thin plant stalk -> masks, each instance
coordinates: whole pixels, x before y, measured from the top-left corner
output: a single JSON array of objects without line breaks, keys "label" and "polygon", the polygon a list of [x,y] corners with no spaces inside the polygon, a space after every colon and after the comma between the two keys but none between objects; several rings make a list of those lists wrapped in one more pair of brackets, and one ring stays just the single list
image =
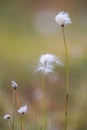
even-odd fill
[{"label": "thin plant stalk", "polygon": [[17,97],[15,97],[16,99],[18,109],[20,107],[20,103],[17,91],[16,92],[15,96]]},{"label": "thin plant stalk", "polygon": [[12,128],[11,119],[8,119],[8,125],[10,130],[12,130]]},{"label": "thin plant stalk", "polygon": [[24,130],[24,114],[21,114],[21,130]]},{"label": "thin plant stalk", "polygon": [[68,90],[69,86],[68,88],[69,84],[68,86],[69,82],[68,75],[69,72],[68,71],[68,55],[66,42],[65,35],[64,27],[62,27],[63,35],[64,43],[65,49],[66,63],[66,99],[65,112],[65,130],[67,130],[68,116]]},{"label": "thin plant stalk", "polygon": [[14,89],[13,92],[13,109],[12,116],[13,114],[12,121],[12,130],[14,130],[14,124],[15,112],[15,108],[16,96],[16,89]]},{"label": "thin plant stalk", "polygon": [[45,92],[45,78],[43,73],[42,75],[42,87],[43,99],[44,111],[44,130],[46,130],[46,105]]},{"label": "thin plant stalk", "polygon": [[23,115],[21,115],[21,130],[23,130]]}]

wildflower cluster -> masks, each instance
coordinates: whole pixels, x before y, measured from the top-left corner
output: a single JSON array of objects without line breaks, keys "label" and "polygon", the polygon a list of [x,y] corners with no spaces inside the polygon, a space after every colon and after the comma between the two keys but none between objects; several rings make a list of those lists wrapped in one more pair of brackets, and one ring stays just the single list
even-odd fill
[{"label": "wildflower cluster", "polygon": [[[11,80],[11,85],[13,89],[13,91],[14,92],[15,92],[15,96],[14,94],[13,92],[13,95],[14,99],[13,97],[14,100],[13,101],[14,106],[13,104],[13,113],[12,116],[8,114],[6,114],[2,117],[4,118],[2,119],[9,120],[10,124],[9,122],[11,130],[14,130],[14,122],[15,112],[14,111],[15,111],[21,114],[21,115],[24,115],[27,111],[28,110],[27,105],[25,105],[21,107],[17,110],[14,108],[16,108],[15,105],[15,99],[17,103],[16,97],[16,93],[17,89],[18,85],[14,80],[12,82]],[[22,116],[20,117],[23,118]],[[21,128],[21,130],[22,130],[22,129]]]},{"label": "wildflower cluster", "polygon": [[[43,96],[41,95],[43,97],[44,115],[43,120],[44,118],[43,126],[43,130],[46,130],[47,128],[47,120],[46,115],[47,117],[46,113],[47,115],[46,110],[46,104],[45,89],[45,78],[44,78],[47,74],[55,72],[54,71],[55,66],[61,65],[62,66],[64,65],[62,61],[61,62],[60,58],[52,54],[47,53],[42,55],[41,55],[39,60],[38,63],[37,68],[36,66],[35,72],[36,72],[40,71],[42,74],[42,92]],[[61,12],[60,12],[55,16],[55,20],[57,23],[59,27],[63,29],[63,36],[65,48],[66,58],[66,102],[65,117],[65,130],[67,130],[67,123],[68,125],[67,121],[68,103],[68,55],[66,43],[64,28],[66,25],[71,24],[71,17],[70,19],[69,14],[63,11]],[[11,85],[13,89],[13,111],[12,116],[8,114],[7,114],[2,117],[6,120],[10,120],[11,130],[14,130],[15,122],[14,123],[15,112],[16,112],[20,113],[21,117],[21,130],[23,130],[23,118],[24,116],[22,115],[26,114],[26,113],[28,109],[27,105],[25,105],[21,107],[19,107],[16,111],[17,106],[15,108],[15,101],[17,105],[17,102],[18,104],[17,99],[18,99],[17,90],[18,84],[13,80],[11,83]]]}]

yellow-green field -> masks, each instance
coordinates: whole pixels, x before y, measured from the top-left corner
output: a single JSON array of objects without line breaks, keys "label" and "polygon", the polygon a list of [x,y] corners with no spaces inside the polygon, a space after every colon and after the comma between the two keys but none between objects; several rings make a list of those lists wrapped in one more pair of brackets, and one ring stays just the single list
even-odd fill
[{"label": "yellow-green field", "polygon": [[[20,100],[21,104],[26,105],[25,104],[29,105],[29,109],[26,118],[26,130],[36,130],[36,124],[40,128],[43,116],[43,105],[42,100],[35,97],[33,93],[37,90],[41,90],[41,77],[40,73],[35,72],[35,69],[38,63],[38,60],[41,54],[50,53],[59,56],[63,63],[65,63],[65,53],[63,41],[62,32],[57,26],[54,20],[54,18],[58,11],[63,9],[69,12],[73,23],[65,28],[66,38],[68,48],[69,60],[69,119],[68,126],[69,130],[87,130],[87,116],[86,118],[87,112],[87,35],[86,37],[87,31],[87,19],[86,14],[87,10],[85,7],[84,2],[79,3],[79,6],[77,6],[78,0],[75,4],[75,0],[71,3],[69,8],[66,3],[65,6],[63,2],[59,2],[58,9],[57,8],[58,1],[56,1],[52,8],[52,1],[51,5],[45,7],[45,4],[42,2],[39,3],[39,1],[34,3],[31,1],[27,2],[21,1],[17,2],[9,1],[10,2],[5,1],[1,1],[0,10],[0,130],[5,130],[9,129],[7,125],[6,121],[3,120],[3,115],[7,113],[12,114],[12,92],[11,81],[14,80],[18,83],[19,87],[18,88],[18,93]],[[65,66],[61,67],[55,67],[55,73],[51,75],[51,74],[46,77],[46,83],[45,90],[47,102],[47,107],[48,125],[50,130],[64,130],[64,122],[65,100],[65,93],[66,81]],[[19,119],[15,119],[16,129],[20,130],[19,125]],[[50,4],[49,0],[47,3]],[[41,8],[39,7],[41,3]]]}]

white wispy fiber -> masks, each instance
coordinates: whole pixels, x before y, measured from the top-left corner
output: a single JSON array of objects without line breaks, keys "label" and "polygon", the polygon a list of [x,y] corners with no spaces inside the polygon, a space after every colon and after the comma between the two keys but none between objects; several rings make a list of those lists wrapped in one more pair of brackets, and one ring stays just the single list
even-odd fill
[{"label": "white wispy fiber", "polygon": [[49,73],[54,72],[54,67],[57,63],[59,65],[63,65],[63,64],[59,59],[59,58],[51,54],[47,54],[49,53],[42,55],[41,54],[39,61],[38,66],[35,71],[40,71],[45,74],[45,75]]},{"label": "white wispy fiber", "polygon": [[28,108],[27,109],[27,105],[25,105],[21,107],[17,110],[20,114],[25,114],[26,113]]},{"label": "white wispy fiber", "polygon": [[11,84],[14,89],[15,89],[19,86],[18,85],[14,80],[10,82],[12,83]]},{"label": "white wispy fiber", "polygon": [[3,118],[6,120],[6,119],[10,119],[10,115],[8,114],[6,114],[6,116],[5,114]]},{"label": "white wispy fiber", "polygon": [[63,11],[61,12],[60,12],[55,16],[55,20],[60,27],[63,27],[67,25],[67,24],[71,24],[71,22],[72,24],[71,19],[68,13]]}]

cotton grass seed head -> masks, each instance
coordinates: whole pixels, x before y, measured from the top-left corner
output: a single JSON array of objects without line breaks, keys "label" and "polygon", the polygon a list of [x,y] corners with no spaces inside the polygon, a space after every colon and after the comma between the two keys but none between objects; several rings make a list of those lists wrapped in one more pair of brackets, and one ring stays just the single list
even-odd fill
[{"label": "cotton grass seed head", "polygon": [[6,120],[6,119],[10,119],[10,115],[8,114],[6,114],[6,116],[5,114],[3,118]]},{"label": "cotton grass seed head", "polygon": [[23,105],[25,106],[20,107],[17,111],[21,114],[25,114],[27,111],[27,105]]},{"label": "cotton grass seed head", "polygon": [[18,86],[18,85],[14,80],[12,82],[11,80],[11,85],[15,90]]},{"label": "cotton grass seed head", "polygon": [[63,27],[67,25],[67,24],[71,24],[71,22],[72,24],[71,19],[68,13],[63,11],[61,12],[60,12],[55,16],[55,20],[59,26],[59,27]]},{"label": "cotton grass seed head", "polygon": [[37,71],[42,71],[40,72],[44,73],[44,75],[48,74],[49,73],[54,72],[54,66],[57,64],[62,65],[62,62],[59,61],[61,60],[57,59],[59,58],[51,54],[46,53],[48,54],[41,55],[39,61],[38,66],[36,70]]}]

